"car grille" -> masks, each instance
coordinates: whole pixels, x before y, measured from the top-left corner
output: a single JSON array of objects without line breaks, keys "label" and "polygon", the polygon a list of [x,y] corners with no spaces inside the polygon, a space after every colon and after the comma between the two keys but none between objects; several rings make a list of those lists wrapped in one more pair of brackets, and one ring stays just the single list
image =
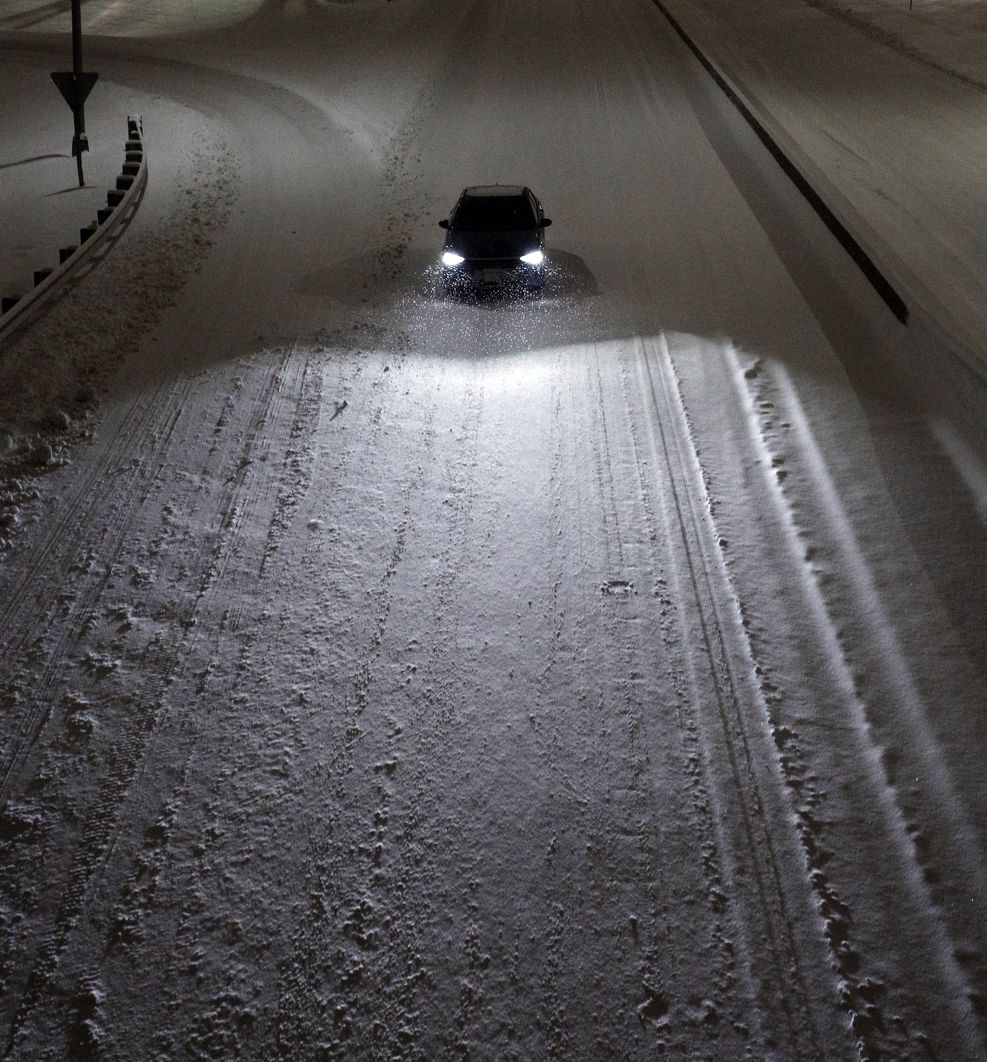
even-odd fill
[{"label": "car grille", "polygon": [[471,270],[498,269],[504,270],[513,269],[519,267],[520,263],[518,258],[499,258],[495,259],[481,258],[469,258],[466,263]]}]

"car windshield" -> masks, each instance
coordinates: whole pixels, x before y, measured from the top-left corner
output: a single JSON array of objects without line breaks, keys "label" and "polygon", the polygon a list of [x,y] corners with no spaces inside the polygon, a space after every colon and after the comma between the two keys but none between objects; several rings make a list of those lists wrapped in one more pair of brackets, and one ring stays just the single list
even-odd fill
[{"label": "car windshield", "polygon": [[461,200],[452,222],[452,227],[457,230],[478,231],[498,231],[531,229],[535,227],[536,221],[530,201],[524,196],[468,196]]}]

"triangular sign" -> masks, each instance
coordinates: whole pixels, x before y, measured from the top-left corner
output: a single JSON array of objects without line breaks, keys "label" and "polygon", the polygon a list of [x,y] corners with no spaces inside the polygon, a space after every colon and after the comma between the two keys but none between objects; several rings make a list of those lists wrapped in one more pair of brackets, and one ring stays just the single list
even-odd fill
[{"label": "triangular sign", "polygon": [[83,104],[90,93],[99,75],[93,72],[85,72],[77,75],[72,72],[57,72],[50,75],[52,79],[70,107],[74,111]]}]

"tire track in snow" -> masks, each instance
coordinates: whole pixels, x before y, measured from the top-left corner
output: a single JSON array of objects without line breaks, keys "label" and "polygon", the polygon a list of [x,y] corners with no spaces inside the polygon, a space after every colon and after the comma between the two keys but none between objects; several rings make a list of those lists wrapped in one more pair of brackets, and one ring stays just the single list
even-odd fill
[{"label": "tire track in snow", "polygon": [[[620,721],[627,727],[631,772],[629,784],[636,796],[629,808],[662,809],[695,832],[701,858],[690,861],[709,909],[709,920],[696,927],[679,925],[669,898],[686,889],[680,872],[666,875],[661,848],[656,845],[654,824],[646,817],[622,827],[632,834],[641,860],[640,882],[647,882],[658,914],[651,929],[639,920],[631,925],[632,936],[641,950],[639,1002],[635,1009],[641,1028],[653,1033],[655,1046],[669,1051],[687,1049],[693,1057],[719,1057],[729,1051],[742,1052],[749,1033],[751,999],[738,998],[733,941],[724,924],[723,879],[710,816],[710,803],[699,766],[696,727],[688,712],[690,701],[680,649],[668,626],[668,597],[655,615],[647,601],[652,594],[662,600],[667,557],[654,549],[660,537],[640,459],[637,423],[627,387],[626,364],[621,359],[615,393],[605,392],[601,371],[602,351],[596,346],[593,373],[600,411],[611,410],[611,430],[600,428],[601,440],[596,444],[607,452],[608,487],[606,504],[613,505],[612,532],[619,540],[606,551],[611,558],[619,558],[619,568],[610,568],[600,593],[615,604],[611,614],[615,641],[629,645],[643,637],[633,631],[643,620],[635,604],[651,616],[653,636],[661,639],[667,680],[675,696],[661,703],[661,709],[671,709],[676,726],[671,727],[634,677],[640,662],[628,654],[628,679],[621,683]],[[670,793],[660,792],[654,780],[670,771],[681,781]],[[703,955],[703,982],[684,976],[699,950]],[[625,566],[636,556],[637,584]],[[667,754],[669,762],[652,760],[655,747]],[[648,571],[653,587],[640,583],[642,568]],[[636,531],[627,543],[621,525]],[[630,511],[619,519],[617,484],[622,508]]]},{"label": "tire track in snow", "polygon": [[[574,592],[571,562],[564,550],[573,521],[578,524],[582,506],[572,508],[573,469],[577,466],[572,439],[566,429],[577,392],[565,374],[563,389],[554,383],[551,396],[551,458],[548,471],[549,499],[548,525],[552,545],[548,575],[551,587],[548,614],[547,658],[541,665],[532,702],[527,708],[527,719],[543,768],[557,780],[575,813],[565,825],[575,834],[591,836],[592,801],[565,761],[572,758],[571,748],[585,738],[585,732],[576,729],[583,712],[570,712],[563,726],[557,716],[558,707],[553,704],[553,695],[566,685],[567,649],[567,627]],[[572,1041],[569,1030],[578,1017],[568,1014],[568,1001],[561,983],[568,972],[566,968],[567,943],[573,932],[573,891],[579,888],[578,877],[571,868],[562,881],[556,860],[559,833],[555,832],[541,859],[541,874],[546,882],[555,882],[557,894],[549,905],[542,933],[544,948],[538,970],[535,995],[536,1023],[549,1057],[564,1058],[572,1056]],[[598,446],[593,450],[598,485],[604,482]],[[558,379],[560,363],[556,356],[553,375]]]},{"label": "tire track in snow", "polygon": [[594,405],[595,433],[598,445],[594,447],[595,471],[601,507],[601,519],[608,551],[608,563],[613,573],[608,584],[615,588],[624,589],[619,576],[624,567],[623,541],[617,515],[619,511],[615,492],[617,479],[614,472],[607,418],[607,407],[603,395],[603,386],[599,365],[599,352],[596,348],[597,359],[592,380],[586,382],[599,399]]},{"label": "tire track in snow", "polygon": [[[434,989],[424,938],[440,916],[441,898],[455,888],[462,889],[467,910],[477,911],[479,883],[460,865],[454,878],[444,877],[439,867],[439,853],[433,853],[437,826],[441,835],[462,832],[461,810],[448,805],[440,779],[462,723],[459,670],[445,667],[446,647],[461,637],[459,610],[462,574],[470,543],[469,535],[477,493],[477,446],[484,405],[482,377],[464,384],[465,395],[452,430],[456,441],[448,467],[428,469],[433,452],[438,459],[450,452],[439,450],[435,411],[430,409],[426,426],[427,447],[417,469],[419,501],[430,476],[436,479],[444,496],[440,520],[430,529],[409,524],[408,532],[440,545],[431,581],[435,614],[428,627],[429,643],[414,646],[415,676],[408,684],[408,703],[402,729],[411,744],[403,754],[400,771],[401,789],[394,801],[395,828],[401,837],[389,850],[390,878],[405,883],[401,894],[391,901],[393,916],[408,927],[410,952],[417,979]],[[416,994],[421,1011],[412,1014],[409,1004],[402,1004],[405,1049],[428,1053],[439,1041],[438,1030],[442,1029],[447,1052],[466,1042],[489,962],[479,951],[475,926],[468,923],[464,932],[464,946],[470,978],[451,1013],[439,1013],[426,995]]]},{"label": "tire track in snow", "polygon": [[[210,561],[199,581],[189,637],[178,652],[179,665],[171,676],[156,726],[147,746],[140,774],[140,793],[130,793],[130,804],[146,806],[149,793],[156,792],[172,818],[152,857],[163,866],[174,836],[186,829],[186,820],[203,813],[207,819],[192,848],[196,858],[182,895],[171,901],[179,911],[176,926],[166,923],[171,939],[172,961],[160,971],[144,973],[150,991],[153,977],[160,977],[154,989],[163,1023],[154,1048],[169,1042],[164,1031],[169,1007],[188,999],[175,977],[179,957],[185,958],[203,985],[208,974],[201,947],[200,898],[208,892],[203,880],[212,846],[226,834],[222,804],[207,797],[204,812],[191,804],[190,773],[201,748],[211,748],[222,730],[222,715],[242,713],[243,692],[217,690],[225,675],[217,663],[224,653],[226,641],[240,629],[242,606],[229,604],[232,587],[258,568],[261,558],[243,554],[257,545],[249,537],[261,514],[278,512],[279,471],[287,462],[291,444],[298,439],[299,410],[307,407],[311,352],[301,352],[297,343],[278,350],[248,389],[239,375],[214,429],[208,455],[228,465],[219,495]],[[236,1042],[251,1013],[235,979],[207,999],[205,989],[198,992],[201,1010],[190,1017],[182,1033],[186,1047],[196,1054],[219,1042]],[[118,965],[131,959],[129,934],[142,941],[151,912],[145,885],[147,855],[138,850],[134,871],[123,884],[113,911],[104,964],[112,957]],[[241,769],[249,771],[250,743],[238,747],[215,783],[226,788]],[[214,705],[207,715],[197,712],[172,713],[172,706],[185,698]],[[239,813],[262,815],[270,805],[242,798]],[[200,510],[201,503],[188,498],[186,517]],[[279,425],[293,424],[283,443],[277,434]],[[249,654],[250,640],[243,637],[239,661]],[[194,661],[207,661],[202,671],[193,671]],[[121,938],[115,928],[122,925],[129,933]],[[273,744],[279,736],[272,728],[268,735]]]},{"label": "tire track in snow", "polygon": [[[218,498],[216,542],[199,575],[200,585],[183,612],[179,611],[171,628],[178,636],[169,653],[159,644],[156,649],[164,664],[160,676],[135,704],[137,709],[124,726],[120,739],[113,744],[108,758],[109,774],[97,780],[97,797],[87,813],[53,926],[45,934],[12,1021],[8,1037],[8,1051],[12,1051],[31,1016],[51,988],[61,958],[80,919],[87,898],[106,867],[122,825],[120,810],[154,740],[154,733],[169,712],[168,690],[192,654],[197,638],[196,614],[206,605],[211,594],[220,586],[230,540],[234,538],[249,504],[243,500],[250,458],[273,401],[282,386],[285,355],[279,368],[270,372],[267,386],[253,412],[238,459]],[[178,420],[177,416],[171,420],[166,436],[170,440]],[[185,387],[174,389],[184,395]],[[140,486],[145,481],[135,476]]]},{"label": "tire track in snow", "polygon": [[[372,960],[376,950],[367,943],[379,936],[379,912],[365,890],[356,889],[363,899],[345,915],[340,909],[353,892],[339,881],[344,876],[335,844],[329,837],[312,839],[305,887],[313,901],[296,922],[292,936],[293,952],[310,957],[307,967],[290,958],[282,961],[274,1041],[280,1046],[314,1041],[320,1030],[311,1028],[310,1011],[325,1012],[334,994],[333,1041],[325,1031],[322,1050],[354,1035],[354,1007],[359,1008],[364,965]],[[432,411],[422,431],[416,467],[400,487],[400,499],[379,498],[377,515],[385,518],[402,513],[393,529],[390,556],[377,584],[368,592],[367,610],[370,614],[362,654],[355,654],[355,633],[345,628],[339,639],[342,660],[325,675],[329,684],[346,689],[343,707],[348,739],[329,764],[327,785],[339,808],[347,808],[347,778],[358,771],[364,746],[372,745],[377,735],[365,732],[366,716],[375,710],[370,696],[385,653],[385,638],[391,606],[391,590],[416,513],[408,502],[423,490],[435,437]],[[410,239],[410,220],[421,205],[415,187],[421,160],[416,153],[421,124],[435,102],[426,84],[389,140],[382,158],[381,191],[386,200],[374,243],[377,249],[362,285],[369,304],[350,332],[322,330],[319,342],[337,346],[352,357],[363,338],[371,352],[384,341],[401,349],[406,336],[382,334],[374,322],[380,313],[379,292],[388,289],[400,274]],[[373,410],[350,404],[348,386],[336,412],[348,406],[346,415],[364,427],[358,440],[349,443],[335,469],[352,466],[345,490],[331,497],[333,526],[360,527],[351,511],[355,504],[351,492],[356,484],[379,482],[377,462],[387,430],[384,400],[394,388],[394,371],[372,387]],[[371,884],[382,881],[379,863],[390,818],[388,807],[398,762],[391,747],[380,759],[378,802],[367,830],[376,839],[371,851]],[[261,575],[283,571],[276,549],[283,533],[282,524],[300,505],[289,493],[282,493]],[[393,1043],[411,1044],[418,1034],[409,1003],[394,990],[390,995],[396,1014],[387,1027]],[[292,471],[306,492],[317,478],[307,453]],[[323,584],[322,611],[331,616],[338,607],[332,578]],[[334,965],[346,970],[326,969],[320,984],[316,975],[324,965],[321,949],[334,942]],[[407,919],[398,934],[409,938],[405,951],[414,967],[414,924]],[[422,971],[415,969],[408,979],[398,974],[397,980],[413,989]],[[301,569],[307,570],[318,539],[305,549]],[[380,1024],[387,1003],[382,1002],[374,1024]],[[400,728],[385,739],[389,747],[399,736]]]},{"label": "tire track in snow", "polygon": [[[417,954],[415,918],[402,916],[403,892],[421,871],[413,866],[402,874],[393,864],[401,857],[388,842],[398,792],[412,783],[415,768],[396,752],[406,726],[368,727],[367,717],[375,715],[374,685],[380,678],[393,587],[417,509],[411,503],[424,486],[436,433],[430,415],[421,430],[419,446],[396,452],[413,454],[414,465],[396,497],[376,499],[380,517],[403,511],[405,517],[391,527],[389,555],[370,594],[369,622],[357,646],[351,633],[346,639],[340,674],[326,676],[333,685],[349,688],[342,707],[349,741],[330,758],[326,771],[332,831],[311,839],[305,889],[312,902],[297,917],[291,938],[291,957],[282,960],[275,1042],[283,1046],[317,1042],[320,1037],[330,1055],[348,1042],[354,1050],[369,1027],[377,1024],[387,1040],[409,1047],[419,1035],[412,1000],[423,974]],[[348,412],[369,429],[343,456],[343,462],[356,461],[347,478],[350,484],[377,482],[374,465],[386,448],[383,441],[388,421],[380,404],[376,416],[352,402]],[[375,797],[359,823],[353,819],[360,814],[347,788],[373,776]],[[355,501],[348,491],[334,496],[333,521],[340,526],[360,526],[361,519],[349,510]],[[339,609],[332,578],[325,582],[320,612]],[[366,1014],[368,989],[376,989],[373,1015]],[[337,838],[358,848],[350,861]],[[325,1014],[324,1027],[312,1026],[313,1015]],[[356,844],[361,835],[371,839],[369,844]],[[386,953],[380,946],[385,934],[389,943]]]},{"label": "tire track in snow", "polygon": [[[160,1008],[165,1023],[170,1009],[193,996],[202,1008],[182,1034],[190,1051],[206,1050],[212,1042],[247,1046],[243,1036],[258,1017],[253,1005],[265,972],[259,968],[249,984],[225,978],[221,958],[231,942],[217,941],[216,958],[201,946],[224,923],[201,903],[212,891],[218,849],[238,842],[245,820],[269,819],[273,838],[294,832],[295,823],[284,819],[297,807],[298,776],[267,761],[280,750],[289,758],[305,750],[305,732],[314,711],[339,712],[342,731],[354,703],[325,705],[323,697],[306,680],[290,689],[270,687],[270,676],[255,666],[254,651],[263,639],[263,658],[292,662],[306,633],[297,608],[314,579],[302,586],[313,567],[311,554],[320,538],[307,528],[300,576],[288,551],[270,551],[272,539],[280,543],[315,501],[307,488],[312,471],[333,483],[360,448],[329,455],[325,473],[311,461],[325,426],[322,407],[324,365],[321,346],[303,353],[296,347],[284,369],[283,399],[264,422],[258,446],[256,500],[263,499],[268,522],[267,535],[250,541],[247,555],[232,541],[230,559],[241,562],[225,579],[221,613],[206,654],[213,662],[194,692],[215,705],[207,728],[199,718],[186,720],[178,744],[191,750],[184,764],[181,786],[199,755],[208,770],[222,740],[233,743],[202,807],[189,808],[189,814],[205,816],[199,835],[206,838],[176,905],[180,908],[172,949],[173,960],[162,973],[159,994],[168,1002]],[[350,726],[322,770],[327,777],[349,770],[360,729]],[[280,701],[280,710],[266,713],[262,743],[256,740],[256,730],[243,717],[256,715],[255,700],[263,708],[272,695]],[[278,617],[251,614],[269,595],[274,584],[286,604]],[[240,644],[232,666],[222,664],[230,638]],[[290,960],[297,973],[299,956],[307,954],[313,970],[320,956],[298,949]],[[236,912],[242,918],[258,917],[253,909]],[[181,787],[171,801],[185,803]],[[247,531],[259,521],[253,517],[244,525]],[[258,590],[256,571],[265,570]],[[332,817],[322,820],[331,833]],[[229,599],[240,595],[245,604]],[[194,977],[194,989],[185,981]]]},{"label": "tire track in snow", "polygon": [[[743,947],[738,957],[736,926],[731,934],[723,923],[731,917],[714,812],[714,799],[707,780],[703,738],[684,658],[689,653],[673,595],[675,580],[668,579],[669,551],[664,547],[670,529],[664,524],[661,499],[653,497],[655,482],[646,453],[653,452],[652,440],[643,438],[631,399],[632,386],[640,394],[640,382],[630,380],[626,362],[621,370],[621,384],[634,460],[633,467],[647,534],[647,548],[654,579],[653,589],[662,649],[668,658],[666,668],[675,693],[673,728],[665,728],[677,737],[683,790],[688,794],[688,811],[695,831],[709,909],[710,929],[717,951],[713,981],[725,1006],[733,1005],[735,1030],[748,1029],[753,1022],[758,1036],[764,1040],[764,1026],[750,985],[742,985],[737,968],[739,958],[750,964],[750,953]],[[645,1013],[663,1009],[665,996],[659,985],[645,1006]],[[670,965],[673,970],[686,962],[688,956],[680,955]],[[665,934],[666,941],[673,939],[670,924]],[[656,860],[655,870],[660,874],[662,865]],[[672,913],[666,906],[666,923]],[[653,957],[651,966],[659,965]]]},{"label": "tire track in snow", "polygon": [[[74,487],[47,537],[26,561],[24,572],[8,594],[9,607],[0,618],[4,656],[12,662],[24,659],[29,642],[45,643],[32,620],[37,614],[39,597],[52,589],[43,572],[53,566],[63,574],[73,576],[68,588],[62,582],[57,599],[68,610],[59,616],[49,611],[46,630],[57,628],[56,638],[47,653],[48,659],[40,675],[32,673],[31,694],[25,698],[22,712],[5,714],[11,728],[4,742],[4,758],[1,785],[8,786],[51,718],[51,694],[73,645],[80,641],[101,598],[115,566],[128,544],[127,536],[134,512],[142,506],[161,469],[160,455],[166,450],[188,395],[190,384],[160,385],[144,404],[135,402],[118,418],[89,474]],[[71,562],[68,557],[75,551],[75,526],[89,510],[100,511],[113,498],[112,519],[102,531],[100,551],[102,576],[87,578],[97,566],[96,551],[91,545],[84,556]],[[126,488],[121,492],[118,474],[125,474]],[[125,458],[132,453],[142,454],[141,458]],[[20,680],[15,679],[15,692],[21,688]]]},{"label": "tire track in snow", "polygon": [[[725,616],[739,613],[712,525],[705,474],[696,451],[668,347],[663,335],[655,348],[642,344],[640,363],[643,390],[654,402],[656,432],[653,441],[656,459],[668,470],[674,520],[685,556],[687,575],[679,598],[694,602],[701,646],[698,654],[690,651],[695,697],[708,682],[715,702],[715,716],[697,718],[707,756],[706,783],[715,803],[721,855],[728,861],[728,891],[734,891],[749,874],[752,894],[742,900],[734,895],[736,925],[744,927],[752,904],[757,910],[758,937],[762,932],[770,961],[760,954],[755,937],[747,936],[746,968],[760,985],[756,997],[764,1014],[778,1007],[784,1015],[791,1046],[802,1057],[822,1058],[827,1053],[819,1029],[826,1026],[811,987],[814,978],[804,971],[808,954],[804,912],[808,892],[802,855],[795,834],[779,836],[772,824],[789,822],[768,730],[766,708],[758,690],[749,688],[742,671],[753,674],[755,665],[746,636]],[[726,777],[716,777],[714,763],[727,765]],[[751,722],[747,722],[748,703],[755,711]]]},{"label": "tire track in snow", "polygon": [[[983,859],[974,833],[960,805],[905,658],[795,388],[783,365],[767,369],[756,359],[745,369],[732,346],[724,352],[725,369],[738,396],[790,553],[802,571],[801,592],[826,655],[857,746],[852,751],[857,773],[870,780],[870,796],[884,825],[879,836],[893,839],[901,876],[895,887],[903,889],[912,912],[929,912],[931,924],[923,931],[929,952],[936,957],[947,989],[941,998],[953,1000],[954,1026],[969,1045],[976,1043],[978,1018],[982,1038],[984,1015],[976,1012],[975,1001],[983,998],[984,943],[982,931],[974,934],[974,951],[965,946],[973,928],[965,915],[966,903],[981,911],[987,908]],[[862,973],[853,927],[853,908],[844,901],[827,865],[833,855],[823,845],[839,845],[817,813],[806,778],[814,755],[800,743],[797,731],[776,721],[773,728],[779,757],[792,797],[812,882],[841,984],[841,998],[865,1059],[904,1049],[894,1038],[895,1022],[884,1013],[882,981]],[[795,470],[793,457],[805,464],[805,480],[798,489],[819,495],[818,508],[835,549],[831,573],[817,563],[822,529],[798,517],[787,483]],[[833,580],[843,582],[846,572],[854,613],[867,617],[868,629],[855,635],[852,646],[840,626],[838,602],[833,601]],[[795,446],[777,446],[775,422],[781,409]],[[849,658],[866,653],[882,676],[862,675]],[[894,728],[905,727],[906,735],[894,734],[880,706],[883,695],[894,708]],[[936,889],[943,877],[950,879],[957,899],[950,902]],[[927,1042],[924,1033],[906,1031],[909,1042]]]},{"label": "tire track in snow", "polygon": [[261,558],[259,576],[264,577],[272,557],[276,554],[290,529],[294,515],[301,504],[311,483],[314,452],[312,440],[305,437],[311,433],[313,424],[317,425],[323,398],[321,365],[314,367],[311,361],[306,357],[299,387],[299,398],[291,428],[281,476],[277,502],[271,518],[266,544]]},{"label": "tire track in snow", "polygon": [[[403,835],[428,844],[430,825],[440,821],[451,842],[448,849],[418,863],[417,895],[452,894],[446,903],[465,912],[460,945],[463,956],[461,986],[453,1013],[446,1015],[429,999],[422,1000],[430,1015],[423,1023],[420,1046],[427,1053],[441,1042],[446,1053],[470,1054],[473,1044],[485,1042],[484,1001],[498,972],[482,907],[490,892],[490,884],[481,874],[476,854],[460,841],[471,832],[470,810],[450,804],[443,783],[469,777],[471,768],[456,762],[455,751],[472,729],[470,716],[477,708],[462,696],[482,652],[483,633],[465,602],[470,600],[465,578],[477,570],[477,507],[486,492],[477,476],[484,456],[479,444],[487,403],[484,368],[471,366],[458,423],[457,447],[443,480],[449,503],[443,505],[444,519],[436,537],[441,544],[436,582],[437,615],[419,667],[420,681],[429,681],[429,697],[411,704],[409,732],[417,736],[408,758],[414,807],[408,809]],[[456,646],[454,667],[447,667],[448,646]],[[437,897],[435,919],[441,918],[442,906]],[[478,758],[483,756],[482,746],[474,750]],[[434,1031],[443,1029],[441,1040]]]},{"label": "tire track in snow", "polygon": [[[552,400],[552,454],[549,477],[551,503],[549,521],[554,546],[551,556],[551,584],[549,656],[542,669],[537,686],[537,698],[528,711],[528,720],[545,767],[554,774],[565,791],[576,804],[585,810],[590,802],[568,772],[562,768],[556,727],[543,725],[539,707],[549,699],[561,668],[568,609],[568,599],[572,593],[570,571],[573,559],[562,551],[574,522],[582,529],[582,523],[572,515],[582,513],[585,499],[581,477],[571,475],[578,462],[573,442],[564,428],[572,413],[575,390],[570,382],[563,390],[556,390]],[[606,491],[605,460],[598,445],[593,447],[593,458],[599,497],[602,526],[606,529],[610,521],[602,501]],[[599,412],[594,405],[592,415],[581,413],[589,423]],[[604,537],[608,550],[611,545],[611,535],[606,533]],[[608,571],[613,568],[608,555]]]},{"label": "tire track in snow", "polygon": [[[722,1057],[752,1049],[750,1004],[734,973],[737,964],[716,844],[712,840],[710,799],[704,788],[694,724],[689,739],[682,707],[691,703],[680,655],[671,645],[669,612],[654,617],[642,575],[662,572],[668,556],[656,548],[657,526],[643,515],[648,499],[636,460],[635,421],[625,386],[613,388],[613,349],[591,345],[556,360],[555,373],[565,384],[551,396],[552,446],[534,437],[529,444],[545,452],[549,465],[547,539],[552,545],[546,573],[545,659],[538,664],[536,690],[537,748],[546,780],[558,778],[568,799],[541,867],[544,888],[561,899],[545,907],[543,933],[553,941],[537,984],[566,980],[568,990],[543,998],[538,1029],[569,1031],[569,1046],[592,1043],[598,1055],[647,1056],[653,1051],[689,1050],[692,1057]],[[595,985],[581,984],[577,997],[593,1001],[593,1018],[568,1005],[565,1023],[558,1025],[559,1008],[574,997],[575,955],[600,970]],[[710,905],[705,919],[681,918],[680,898]],[[665,664],[644,660],[650,636],[661,640]]]}]

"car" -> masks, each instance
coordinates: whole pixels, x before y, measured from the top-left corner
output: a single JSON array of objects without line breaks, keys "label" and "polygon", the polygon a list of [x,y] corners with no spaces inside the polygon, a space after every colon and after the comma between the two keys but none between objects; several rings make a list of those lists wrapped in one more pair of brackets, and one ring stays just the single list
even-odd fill
[{"label": "car", "polygon": [[540,291],[544,283],[545,270],[544,229],[552,223],[544,214],[541,203],[527,186],[494,184],[468,187],[463,191],[448,218],[438,223],[446,232],[441,258],[442,279],[446,292],[453,293],[475,290],[506,289],[510,291]]}]

